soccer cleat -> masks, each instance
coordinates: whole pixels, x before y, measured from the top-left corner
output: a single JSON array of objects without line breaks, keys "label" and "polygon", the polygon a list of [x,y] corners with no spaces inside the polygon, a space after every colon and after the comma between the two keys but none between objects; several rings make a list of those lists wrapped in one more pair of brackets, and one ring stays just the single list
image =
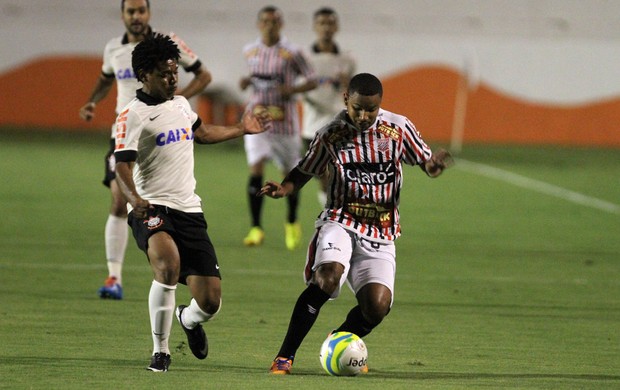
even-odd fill
[{"label": "soccer cleat", "polygon": [[180,324],[187,336],[190,349],[196,358],[201,359],[205,359],[208,354],[208,342],[207,337],[201,324],[197,324],[193,329],[189,329],[184,326],[181,315],[182,315],[183,310],[188,307],[185,305],[179,305],[176,310],[176,316]]},{"label": "soccer cleat", "polygon": [[301,227],[299,223],[285,223],[285,241],[287,249],[291,250],[295,250],[299,246],[301,239]]},{"label": "soccer cleat", "polygon": [[248,234],[244,239],[243,241],[244,245],[249,246],[260,246],[262,243],[264,239],[264,233],[263,231],[260,227],[256,226],[252,227]]},{"label": "soccer cleat", "polygon": [[167,372],[171,361],[171,358],[169,354],[161,353],[155,353],[151,359],[151,363],[146,369],[155,372]]},{"label": "soccer cleat", "polygon": [[104,299],[108,299],[121,300],[123,297],[123,290],[121,285],[117,283],[117,278],[110,275],[106,280],[104,285],[98,290],[98,294],[100,298]]},{"label": "soccer cleat", "polygon": [[360,374],[367,374],[369,370],[367,364],[363,366],[362,367],[360,370]]},{"label": "soccer cleat", "polygon": [[276,357],[273,362],[270,369],[270,373],[276,375],[286,375],[291,373],[292,367],[292,360],[282,357]]}]

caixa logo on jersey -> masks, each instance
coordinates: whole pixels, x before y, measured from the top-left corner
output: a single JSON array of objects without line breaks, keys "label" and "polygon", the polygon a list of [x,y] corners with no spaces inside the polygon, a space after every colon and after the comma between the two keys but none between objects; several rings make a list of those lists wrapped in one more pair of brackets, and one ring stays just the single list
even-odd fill
[{"label": "caixa logo on jersey", "polygon": [[134,78],[135,80],[136,76],[131,68],[127,68],[125,69],[119,69],[116,73],[116,79],[119,80]]},{"label": "caixa logo on jersey", "polygon": [[396,170],[395,166],[393,162],[389,162],[385,163],[353,163],[343,164],[345,175],[347,181],[361,184],[374,185],[382,185],[388,183],[393,182],[395,176]]},{"label": "caixa logo on jersey", "polygon": [[173,129],[166,132],[159,133],[155,138],[157,146],[163,146],[183,141],[192,141],[194,138],[193,131],[188,128],[183,128],[179,129]]}]

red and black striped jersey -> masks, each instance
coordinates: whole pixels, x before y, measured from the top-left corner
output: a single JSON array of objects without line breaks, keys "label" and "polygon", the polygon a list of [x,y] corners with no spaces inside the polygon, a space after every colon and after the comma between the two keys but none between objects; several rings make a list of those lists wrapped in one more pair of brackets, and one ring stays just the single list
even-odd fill
[{"label": "red and black striped jersey", "polygon": [[300,49],[283,37],[274,46],[267,46],[259,39],[247,45],[242,49],[249,68],[249,74],[251,78],[252,92],[249,102],[250,107],[262,106],[266,108],[271,115],[273,122],[272,132],[276,134],[300,135],[299,115],[297,109],[297,102],[295,97],[284,98],[279,89],[282,85],[294,86],[299,76],[312,81],[315,77],[314,72]]},{"label": "red and black striped jersey", "polygon": [[325,207],[317,219],[316,226],[320,226],[327,221],[334,221],[372,241],[384,242],[395,240],[401,234],[398,208],[402,183],[402,164],[420,165],[429,160],[433,154],[411,121],[404,116],[380,109],[375,123],[367,130],[361,131],[349,122],[345,110],[337,115],[332,122],[320,129],[315,136],[307,153],[297,166],[305,174],[320,175],[327,169],[330,179]]}]

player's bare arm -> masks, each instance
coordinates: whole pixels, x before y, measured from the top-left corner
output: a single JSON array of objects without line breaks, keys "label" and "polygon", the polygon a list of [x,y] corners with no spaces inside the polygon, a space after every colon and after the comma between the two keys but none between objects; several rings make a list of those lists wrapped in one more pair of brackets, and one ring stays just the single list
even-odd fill
[{"label": "player's bare arm", "polygon": [[318,85],[316,80],[312,79],[300,84],[288,86],[289,85],[282,85],[280,88],[280,92],[282,96],[286,98],[298,93],[303,93],[315,89]]},{"label": "player's bare arm", "polygon": [[178,94],[183,96],[188,99],[192,97],[197,95],[203,91],[212,80],[212,74],[203,66],[199,66],[201,67],[193,71],[195,77],[180,91],[178,91]]},{"label": "player's bare arm", "polygon": [[451,155],[447,150],[441,148],[434,152],[431,158],[423,164],[423,169],[427,174],[428,176],[433,178],[438,176],[446,169],[450,167],[455,163]]},{"label": "player's bare arm", "polygon": [[95,113],[96,104],[107,96],[113,85],[115,79],[112,77],[105,77],[104,75],[100,75],[94,87],[88,102],[83,106],[79,109],[79,114],[82,119],[86,121],[90,121],[94,117]]},{"label": "player's bare arm", "polygon": [[116,177],[119,187],[125,198],[131,205],[133,208],[134,215],[138,218],[142,218],[146,217],[148,209],[152,207],[148,201],[140,197],[137,192],[133,178],[133,170],[134,162],[117,162],[115,167],[116,173]]},{"label": "player's bare arm", "polygon": [[258,196],[266,196],[277,199],[287,196],[299,190],[313,177],[302,172],[297,168],[290,171],[281,183],[279,183],[272,181],[267,181],[258,193]]},{"label": "player's bare arm", "polygon": [[242,77],[239,82],[239,86],[242,91],[245,91],[251,84],[251,77],[247,76],[246,77]]},{"label": "player's bare arm", "polygon": [[247,134],[256,134],[261,133],[270,129],[272,125],[270,116],[266,110],[256,110],[252,113],[246,111],[238,124],[231,126],[226,126],[214,125],[202,123],[200,127],[195,131],[194,136],[197,143],[208,144],[216,143],[240,137]]}]

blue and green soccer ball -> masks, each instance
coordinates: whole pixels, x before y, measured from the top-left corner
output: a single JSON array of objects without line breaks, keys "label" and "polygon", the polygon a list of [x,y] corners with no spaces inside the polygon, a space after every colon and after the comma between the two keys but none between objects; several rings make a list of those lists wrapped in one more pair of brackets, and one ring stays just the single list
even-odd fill
[{"label": "blue and green soccer ball", "polygon": [[320,361],[323,368],[328,374],[336,376],[353,376],[359,374],[367,364],[368,354],[366,346],[363,340],[355,334],[348,332],[336,332],[329,335],[322,345],[320,352]]}]

